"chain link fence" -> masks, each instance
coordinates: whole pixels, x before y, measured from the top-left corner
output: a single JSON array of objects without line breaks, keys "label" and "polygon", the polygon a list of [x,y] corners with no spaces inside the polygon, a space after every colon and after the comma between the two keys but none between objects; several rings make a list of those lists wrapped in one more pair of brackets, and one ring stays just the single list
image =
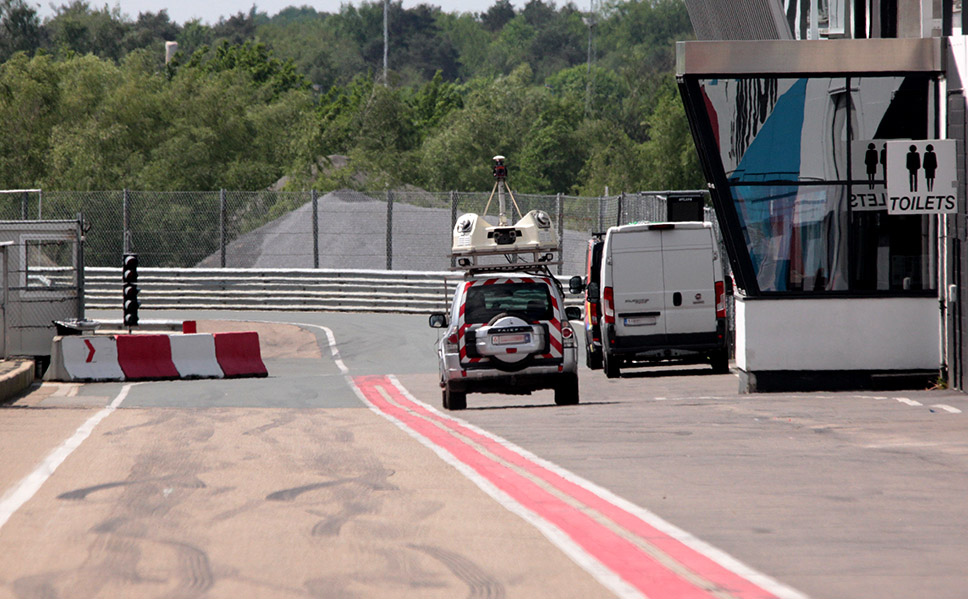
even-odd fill
[{"label": "chain link fence", "polygon": [[[85,262],[87,266],[118,266],[123,252],[138,252],[142,267],[316,268],[441,271],[451,268],[451,231],[457,217],[467,211],[497,217],[497,194],[482,192],[431,192],[408,190],[308,192],[243,192],[235,191],[195,192],[152,192],[123,190],[98,192],[54,191],[1,195],[0,220],[74,219],[83,214],[85,225]],[[543,209],[555,220],[561,245],[562,264],[558,274],[578,274],[583,271],[585,248],[590,235],[614,225],[632,222],[667,220],[666,199],[670,194],[706,195],[704,191],[652,192],[602,197],[587,197],[516,194],[507,198],[506,209],[510,223],[531,209]],[[705,219],[716,222],[708,208]]]}]

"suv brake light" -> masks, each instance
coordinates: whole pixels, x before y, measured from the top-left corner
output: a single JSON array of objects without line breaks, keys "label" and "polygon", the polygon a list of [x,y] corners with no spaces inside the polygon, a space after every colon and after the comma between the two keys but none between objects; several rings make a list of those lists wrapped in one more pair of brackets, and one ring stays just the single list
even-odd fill
[{"label": "suv brake light", "polygon": [[716,281],[715,284],[716,312],[716,318],[726,318],[725,285],[723,281]]},{"label": "suv brake light", "polygon": [[614,324],[615,322],[614,300],[613,295],[613,288],[607,286],[603,288],[602,297],[602,301],[604,321],[605,324]]}]

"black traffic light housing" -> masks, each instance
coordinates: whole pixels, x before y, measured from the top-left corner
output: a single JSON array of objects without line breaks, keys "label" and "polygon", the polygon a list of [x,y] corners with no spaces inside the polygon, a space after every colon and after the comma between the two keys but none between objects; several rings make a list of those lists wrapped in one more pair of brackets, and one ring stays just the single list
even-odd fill
[{"label": "black traffic light housing", "polygon": [[139,293],[137,285],[138,275],[138,254],[124,253],[122,263],[123,299],[123,326],[129,327],[136,326],[139,320],[138,311],[140,304],[137,298]]}]

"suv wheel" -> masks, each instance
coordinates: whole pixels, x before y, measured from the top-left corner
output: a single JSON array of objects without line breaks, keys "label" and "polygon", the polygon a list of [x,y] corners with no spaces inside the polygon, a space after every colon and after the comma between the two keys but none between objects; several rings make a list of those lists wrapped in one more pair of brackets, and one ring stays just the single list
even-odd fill
[{"label": "suv wheel", "polygon": [[608,354],[607,352],[603,352],[603,367],[607,378],[618,378],[620,375],[620,370],[619,359],[613,355]]},{"label": "suv wheel", "polygon": [[442,404],[445,409],[450,410],[462,410],[466,408],[466,392],[452,390],[449,386],[445,386],[442,392]]},{"label": "suv wheel", "polygon": [[575,405],[579,403],[579,398],[578,377],[577,373],[562,375],[554,390],[555,398],[556,405]]}]

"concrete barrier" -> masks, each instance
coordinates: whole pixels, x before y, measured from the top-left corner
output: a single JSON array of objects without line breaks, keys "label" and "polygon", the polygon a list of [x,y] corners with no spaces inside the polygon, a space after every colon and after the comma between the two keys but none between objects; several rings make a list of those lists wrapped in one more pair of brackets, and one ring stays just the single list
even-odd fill
[{"label": "concrete barrier", "polygon": [[118,361],[117,343],[114,336],[73,336],[53,337],[51,362],[43,380],[68,381],[96,381],[121,380],[125,377]]},{"label": "concrete barrier", "polygon": [[215,342],[212,334],[201,334],[172,335],[169,339],[171,350],[171,358],[181,378],[222,378],[224,375],[216,357]]},{"label": "concrete barrier", "polygon": [[215,350],[218,363],[226,377],[268,377],[268,372],[261,358],[261,353],[258,335],[256,332],[226,332],[222,333],[214,333]]},{"label": "concrete barrier", "polygon": [[152,380],[175,379],[181,377],[172,360],[170,340],[168,335],[153,335],[131,334],[129,335],[116,335],[118,358],[118,362],[126,380]]}]

